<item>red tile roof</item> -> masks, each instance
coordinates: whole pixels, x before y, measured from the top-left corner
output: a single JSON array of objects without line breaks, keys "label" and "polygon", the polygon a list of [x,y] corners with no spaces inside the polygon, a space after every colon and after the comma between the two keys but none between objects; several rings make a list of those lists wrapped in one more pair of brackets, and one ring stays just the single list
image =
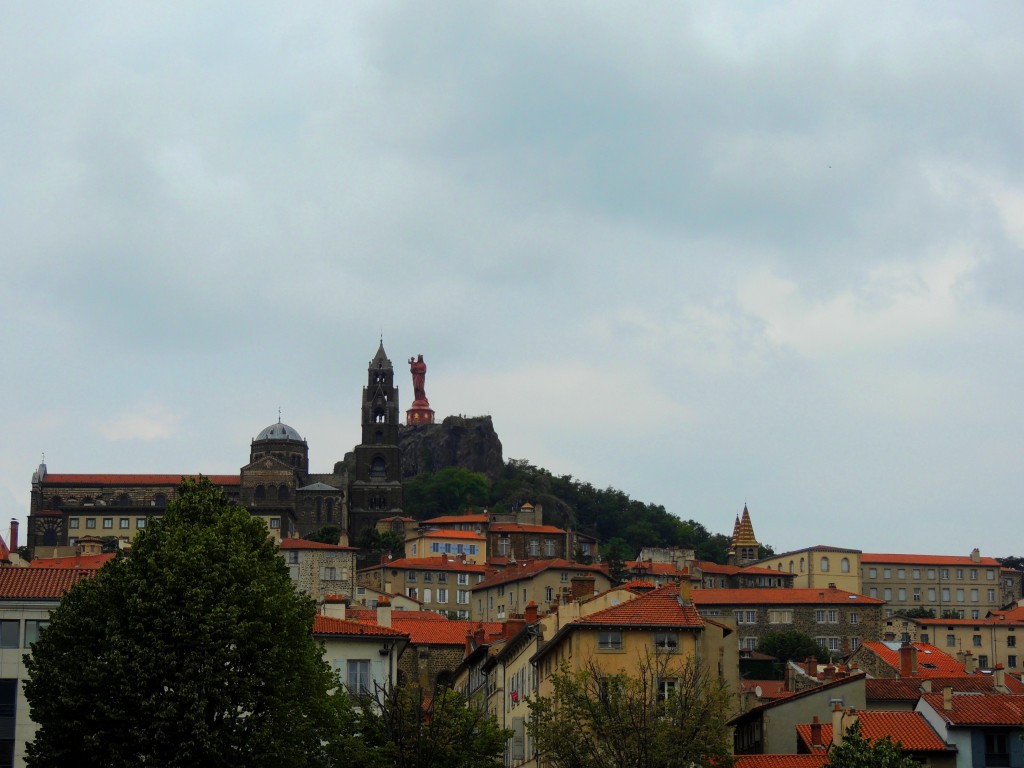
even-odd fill
[{"label": "red tile roof", "polygon": [[383,627],[370,623],[337,618],[317,614],[314,619],[313,630],[314,635],[393,637],[407,637],[408,633],[393,628]]},{"label": "red tile roof", "polygon": [[94,577],[96,570],[66,568],[62,569],[52,568],[25,568],[5,567],[0,570],[0,599],[16,600],[21,599],[47,599],[58,600],[69,588],[83,579]]},{"label": "red tile roof", "polygon": [[440,529],[442,530],[429,531],[419,535],[418,538],[439,538],[462,539],[478,541],[484,541],[487,537],[472,531],[468,531],[453,529]]},{"label": "red tile roof", "polygon": [[503,636],[504,624],[500,622],[477,622],[457,620],[436,621],[402,616],[400,612],[392,612],[392,626],[408,633],[412,644],[441,645],[465,645],[467,633],[472,632],[477,626],[483,626],[488,643],[495,638]]},{"label": "red tile roof", "polygon": [[97,555],[76,555],[72,557],[40,558],[32,560],[30,564],[30,568],[45,568],[49,569],[60,568],[69,569],[67,568],[96,570],[116,557],[116,553],[104,553]]},{"label": "red tile roof", "polygon": [[[933,645],[924,643],[912,643],[917,650],[917,662],[918,678],[965,676],[967,672],[963,664]],[[882,641],[866,641],[861,643],[861,648],[875,654],[883,662],[896,671],[900,671],[900,654],[897,643],[888,644]],[[890,647],[897,644],[896,648]]]},{"label": "red tile roof", "polygon": [[[905,710],[893,711],[865,710],[857,713],[862,735],[870,741],[880,740],[888,736],[895,742],[899,742],[904,752],[947,752],[950,748],[939,736],[920,712]],[[806,746],[811,747],[811,724],[801,724],[796,727],[798,737]],[[821,741],[826,746],[831,744],[833,732],[832,723],[823,723],[821,727]]]},{"label": "red tile roof", "polygon": [[493,533],[535,533],[558,534],[565,534],[565,530],[549,525],[528,525],[516,523],[498,523],[489,525],[488,532]]},{"label": "red tile roof", "polygon": [[358,551],[358,548],[320,542],[297,538],[285,538],[280,541],[279,547],[283,550],[320,550],[343,551]]},{"label": "red tile roof", "polygon": [[866,701],[885,701],[889,702],[900,701],[916,701],[921,694],[920,687],[920,678],[867,678],[865,682]]},{"label": "red tile roof", "polygon": [[[959,677],[937,677],[929,678],[932,692],[937,692],[946,687],[951,687],[955,692],[962,693],[974,692],[979,693],[1002,693],[995,690],[995,681],[994,676],[980,672],[976,674]],[[1004,684],[1010,694],[1024,694],[1024,686],[1019,679],[1009,674],[1004,674]]]},{"label": "red tile roof", "polygon": [[[392,614],[393,620],[397,617],[399,618],[406,617],[423,621],[431,620],[436,621],[449,621],[446,617],[440,614],[429,611],[407,611],[399,610],[392,608]],[[377,609],[355,608],[350,608],[346,610],[346,616],[352,620],[376,622]]]},{"label": "red tile roof", "polygon": [[[43,485],[122,485],[127,486],[147,485],[176,486],[180,484],[183,478],[199,479],[200,475],[186,474],[47,474],[43,480]],[[215,485],[222,486],[234,486],[240,484],[240,475],[203,475]]]},{"label": "red tile roof", "polygon": [[684,601],[679,594],[679,587],[675,584],[669,584],[625,602],[596,612],[570,623],[581,625],[621,626],[636,627],[667,627],[699,631],[703,629],[704,623],[692,604]]},{"label": "red tile roof", "polygon": [[446,515],[433,518],[423,521],[423,525],[469,524],[485,524],[489,522],[489,515],[485,514],[468,514],[464,515]]},{"label": "red tile roof", "polygon": [[417,558],[402,558],[365,567],[359,570],[365,572],[385,568],[412,570],[437,570],[455,572],[479,573],[483,575],[487,570],[486,566],[478,564],[465,563],[451,556],[440,555],[431,557]]},{"label": "red tile roof", "polygon": [[544,560],[523,561],[514,564],[510,564],[506,569],[490,573],[478,584],[473,587],[474,590],[488,588],[496,585],[508,583],[530,578],[548,569],[573,570],[583,574],[601,574],[607,576],[607,565],[587,565],[564,559],[551,559]]},{"label": "red tile roof", "polygon": [[963,566],[967,567],[990,566],[1000,567],[999,561],[991,557],[982,557],[976,562],[969,556],[920,555],[916,554],[894,554],[862,553],[860,559],[862,564],[890,564]]},{"label": "red tile roof", "polygon": [[1008,725],[1020,727],[1024,722],[1024,696],[1004,694],[954,694],[952,698],[952,711],[944,710],[943,693],[924,694],[922,700],[937,713],[939,717],[952,726],[993,725]]},{"label": "red tile roof", "polygon": [[769,604],[781,605],[802,604],[834,604],[871,606],[882,605],[885,601],[837,589],[782,588],[778,589],[762,588],[742,588],[740,589],[704,589],[694,590],[691,594],[691,598],[698,607],[705,605],[726,605]]},{"label": "red tile roof", "polygon": [[824,752],[808,754],[773,754],[739,755],[735,757],[735,768],[818,768],[828,765],[828,756]]},{"label": "red tile roof", "polygon": [[685,575],[687,572],[685,568],[681,569],[670,563],[666,563],[646,561],[627,561],[625,565],[628,572],[641,571],[651,575],[672,576]]}]

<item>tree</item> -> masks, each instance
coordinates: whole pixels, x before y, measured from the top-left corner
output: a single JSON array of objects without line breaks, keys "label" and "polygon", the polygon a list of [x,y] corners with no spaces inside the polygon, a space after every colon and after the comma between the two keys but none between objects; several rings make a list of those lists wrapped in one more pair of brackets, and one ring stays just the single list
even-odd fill
[{"label": "tree", "polygon": [[29,676],[23,688],[39,730],[28,748],[28,766],[195,766],[330,766],[326,748],[339,723],[337,704],[328,692],[337,683],[310,631],[316,608],[311,599],[293,589],[287,570],[262,522],[228,501],[207,479],[182,481],[177,498],[136,537],[131,556],[112,561],[92,579],[83,580],[66,594],[26,659]]},{"label": "tree", "polygon": [[528,730],[536,745],[543,763],[558,768],[678,768],[713,764],[722,768],[733,766],[731,731],[726,725],[734,700],[732,693],[689,658],[681,662],[666,653],[641,657],[635,674],[607,674],[592,661],[573,671],[566,663],[551,675],[552,694],[528,701],[531,715]]},{"label": "tree", "polygon": [[904,754],[899,742],[894,742],[889,736],[872,741],[862,735],[859,722],[854,722],[843,736],[842,743],[832,747],[828,754],[829,764],[834,768],[919,768],[919,763],[909,756]]},{"label": "tree", "polygon": [[498,768],[503,765],[504,747],[511,733],[500,728],[493,716],[467,704],[465,698],[454,689],[438,688],[432,696],[426,696],[418,685],[381,689],[353,697],[351,707],[355,715],[350,733],[341,749],[346,758],[365,768]]},{"label": "tree", "polygon": [[441,515],[460,514],[468,507],[486,504],[490,490],[490,484],[485,475],[458,467],[446,467],[433,474],[421,474],[404,484],[404,512],[418,519],[425,519]]},{"label": "tree", "polygon": [[306,540],[335,545],[339,543],[341,534],[341,530],[339,526],[335,525],[325,525],[316,531],[308,534],[302,538]]},{"label": "tree", "polygon": [[824,648],[811,637],[796,630],[767,632],[759,639],[757,647],[758,651],[775,657],[780,663],[785,664],[791,660],[801,662],[812,656],[820,661],[827,662],[831,659],[828,650]]}]

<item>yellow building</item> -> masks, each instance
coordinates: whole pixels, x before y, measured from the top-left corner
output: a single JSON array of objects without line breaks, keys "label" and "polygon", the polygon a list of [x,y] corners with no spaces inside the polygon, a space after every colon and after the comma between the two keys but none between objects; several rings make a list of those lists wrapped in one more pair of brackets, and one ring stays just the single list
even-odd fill
[{"label": "yellow building", "polygon": [[410,535],[405,542],[405,554],[406,558],[427,557],[435,557],[443,554],[452,557],[464,557],[467,563],[485,564],[487,560],[487,540],[485,535],[472,531],[449,529],[429,531]]},{"label": "yellow building", "polygon": [[826,589],[833,583],[838,589],[863,595],[861,587],[861,550],[821,545],[801,549],[772,556],[756,562],[758,566],[780,572],[794,574],[792,587],[799,588]]}]

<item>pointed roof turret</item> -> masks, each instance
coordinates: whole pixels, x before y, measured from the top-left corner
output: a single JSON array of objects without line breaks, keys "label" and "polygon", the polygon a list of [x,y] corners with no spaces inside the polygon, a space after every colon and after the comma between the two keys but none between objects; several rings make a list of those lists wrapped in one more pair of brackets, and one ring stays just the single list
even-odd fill
[{"label": "pointed roof turret", "polygon": [[745,504],[743,509],[742,516],[737,518],[736,524],[734,528],[733,539],[733,546],[735,550],[741,547],[758,547],[758,542],[754,533],[747,505]]},{"label": "pointed roof turret", "polygon": [[382,337],[378,349],[370,364],[371,367],[381,368],[382,367],[391,368],[392,364],[383,347]]}]

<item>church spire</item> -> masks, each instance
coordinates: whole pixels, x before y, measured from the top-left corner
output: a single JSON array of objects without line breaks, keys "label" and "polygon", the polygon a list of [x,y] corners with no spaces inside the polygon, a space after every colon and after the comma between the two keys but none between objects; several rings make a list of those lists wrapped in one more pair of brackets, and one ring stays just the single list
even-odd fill
[{"label": "church spire", "polygon": [[745,502],[742,514],[737,516],[734,526],[730,558],[731,564],[742,566],[757,560],[759,555],[759,544],[754,533],[749,511]]}]

